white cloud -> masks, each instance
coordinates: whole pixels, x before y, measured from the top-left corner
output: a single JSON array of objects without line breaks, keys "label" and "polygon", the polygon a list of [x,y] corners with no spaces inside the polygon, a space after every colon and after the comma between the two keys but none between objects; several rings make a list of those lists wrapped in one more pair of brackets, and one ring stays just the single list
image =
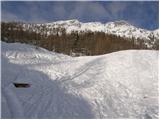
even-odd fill
[{"label": "white cloud", "polygon": [[83,1],[79,2],[75,5],[75,10],[74,8],[69,17],[70,18],[75,18],[73,17],[80,18],[85,18],[87,17],[93,19],[99,19],[103,18],[103,19],[109,15],[105,8],[100,4],[96,2],[91,2],[93,3],[89,2],[81,2]]},{"label": "white cloud", "polygon": [[123,13],[124,9],[125,11],[126,9],[127,8],[129,4],[127,4],[124,2],[113,2],[106,6],[106,7],[110,12],[110,16],[113,20],[113,18],[116,18],[120,17],[121,13]]}]

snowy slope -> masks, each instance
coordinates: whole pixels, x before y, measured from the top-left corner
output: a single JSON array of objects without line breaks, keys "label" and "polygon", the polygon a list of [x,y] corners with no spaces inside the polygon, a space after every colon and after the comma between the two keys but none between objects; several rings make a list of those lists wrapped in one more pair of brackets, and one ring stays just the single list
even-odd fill
[{"label": "snowy slope", "polygon": [[159,29],[155,29],[157,30],[152,31],[155,37],[158,38],[159,38]]},{"label": "snowy slope", "polygon": [[[74,58],[60,54],[49,52],[47,50],[23,44],[15,43],[10,44],[2,42],[2,55],[1,53],[2,61],[2,117],[5,118],[158,118],[158,51],[140,50],[127,50],[99,56],[76,57]],[[13,86],[13,82],[22,82],[31,84],[31,88],[16,88]]]}]

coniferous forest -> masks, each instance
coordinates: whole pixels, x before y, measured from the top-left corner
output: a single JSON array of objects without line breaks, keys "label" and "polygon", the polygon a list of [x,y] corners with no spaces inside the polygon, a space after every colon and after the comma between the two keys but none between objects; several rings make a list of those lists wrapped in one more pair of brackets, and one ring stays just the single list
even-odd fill
[{"label": "coniferous forest", "polygon": [[[39,33],[35,31],[31,30],[24,30],[21,23],[16,22],[12,22],[6,23],[2,22],[1,25],[1,37],[2,41],[8,42],[11,43],[16,42],[25,43],[37,46],[38,49],[38,47],[42,47],[51,51],[55,51],[56,52],[74,56],[87,55],[97,55],[109,53],[122,50],[135,49],[151,49],[158,50],[159,48],[158,39],[152,46],[152,48],[148,48],[145,43],[145,40],[132,38],[127,38],[118,36],[111,34],[107,34],[103,32],[89,32],[91,31],[83,32],[78,32],[74,31],[69,34],[67,34],[65,29],[61,28],[57,29],[53,29],[53,34],[47,34],[47,29],[44,28],[42,33]],[[155,37],[151,38],[154,39],[154,38]]]}]

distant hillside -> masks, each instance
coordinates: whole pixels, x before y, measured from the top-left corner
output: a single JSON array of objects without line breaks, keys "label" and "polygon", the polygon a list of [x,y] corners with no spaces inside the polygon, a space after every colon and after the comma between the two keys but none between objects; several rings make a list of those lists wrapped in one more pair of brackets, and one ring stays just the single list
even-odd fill
[{"label": "distant hillside", "polygon": [[131,25],[124,21],[120,21],[105,23],[107,24],[102,24],[98,22],[84,23],[82,23],[76,20],[69,20],[67,21],[59,21],[51,23],[39,24],[33,24],[17,22],[1,23],[2,34],[1,35],[2,41],[9,42],[18,42],[31,44],[39,46],[48,49],[48,50],[63,53],[74,56],[85,55],[96,55],[108,53],[117,51],[121,50],[132,49],[153,49],[158,50],[159,48],[159,35],[158,30],[153,31],[149,31],[138,28],[135,27]]}]

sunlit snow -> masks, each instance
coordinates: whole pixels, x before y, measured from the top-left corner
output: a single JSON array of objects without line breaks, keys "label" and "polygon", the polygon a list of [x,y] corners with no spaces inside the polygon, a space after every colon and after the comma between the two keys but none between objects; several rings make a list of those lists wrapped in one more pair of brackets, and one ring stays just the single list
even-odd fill
[{"label": "sunlit snow", "polygon": [[[1,42],[2,46],[2,51],[1,55],[2,61],[2,118],[158,118],[158,52],[149,50],[131,50],[121,51],[104,55],[97,56],[75,57],[74,58],[69,56],[48,51],[44,49],[24,44],[16,43],[7,43]],[[29,83],[32,86],[28,88],[16,88],[13,84],[13,82]]]}]

